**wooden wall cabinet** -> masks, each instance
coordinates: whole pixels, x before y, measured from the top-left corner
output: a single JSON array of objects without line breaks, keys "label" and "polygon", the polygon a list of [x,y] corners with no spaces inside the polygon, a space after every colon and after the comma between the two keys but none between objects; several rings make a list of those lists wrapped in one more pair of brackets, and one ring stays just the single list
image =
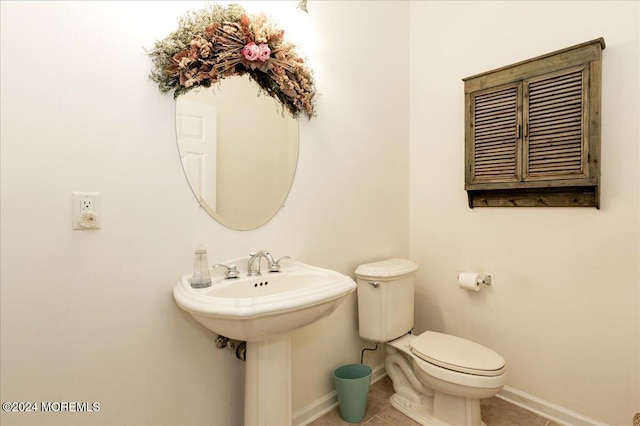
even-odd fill
[{"label": "wooden wall cabinet", "polygon": [[527,207],[544,206],[567,207],[599,207],[600,157],[601,53],[605,46],[604,38],[594,40],[545,55],[463,79],[465,92],[465,185],[470,207]]}]

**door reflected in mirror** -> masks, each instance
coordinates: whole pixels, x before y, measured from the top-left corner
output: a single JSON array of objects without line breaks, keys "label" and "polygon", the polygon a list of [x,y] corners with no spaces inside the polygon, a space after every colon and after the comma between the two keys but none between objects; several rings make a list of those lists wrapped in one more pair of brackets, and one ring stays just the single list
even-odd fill
[{"label": "door reflected in mirror", "polygon": [[225,226],[238,230],[256,229],[269,221],[283,205],[293,182],[298,156],[299,133],[297,120],[282,112],[273,98],[259,93],[259,87],[246,76],[223,79],[215,88],[192,90],[176,99],[176,127],[179,152],[186,177],[197,200],[212,217]]}]

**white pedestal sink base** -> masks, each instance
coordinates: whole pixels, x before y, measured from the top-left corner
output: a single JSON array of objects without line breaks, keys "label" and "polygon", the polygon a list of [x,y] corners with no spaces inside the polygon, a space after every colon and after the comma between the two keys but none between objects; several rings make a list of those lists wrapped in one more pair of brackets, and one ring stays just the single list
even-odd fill
[{"label": "white pedestal sink base", "polygon": [[268,340],[257,342],[247,342],[246,362],[244,424],[246,426],[290,426],[292,421],[291,398],[291,351],[290,334],[286,333]]}]

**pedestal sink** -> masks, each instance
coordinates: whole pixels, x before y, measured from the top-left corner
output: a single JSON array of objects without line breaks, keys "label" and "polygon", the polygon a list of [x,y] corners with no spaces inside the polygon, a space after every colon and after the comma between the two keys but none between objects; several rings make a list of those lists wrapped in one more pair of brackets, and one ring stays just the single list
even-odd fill
[{"label": "pedestal sink", "polygon": [[264,272],[259,276],[247,276],[246,269],[248,258],[232,259],[223,263],[236,265],[240,273],[240,278],[226,279],[222,270],[212,276],[212,287],[194,290],[189,284],[190,275],[183,276],[174,289],[173,294],[178,305],[189,313],[201,324],[218,334],[237,340],[247,341],[244,422],[246,426],[291,425],[291,387],[290,332],[330,315],[346,296],[357,288],[355,282],[349,277],[334,271],[313,266],[293,260],[283,260],[281,272],[272,273]]}]

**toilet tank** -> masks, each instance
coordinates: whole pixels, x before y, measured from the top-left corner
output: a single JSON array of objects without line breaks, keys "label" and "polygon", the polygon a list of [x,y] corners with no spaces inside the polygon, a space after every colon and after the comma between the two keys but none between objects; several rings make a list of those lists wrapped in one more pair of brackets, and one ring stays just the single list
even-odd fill
[{"label": "toilet tank", "polygon": [[414,262],[404,259],[390,259],[361,265],[356,270],[359,325],[359,336],[364,340],[376,342],[386,342],[402,336],[411,330],[414,324],[414,275],[418,268]]}]

